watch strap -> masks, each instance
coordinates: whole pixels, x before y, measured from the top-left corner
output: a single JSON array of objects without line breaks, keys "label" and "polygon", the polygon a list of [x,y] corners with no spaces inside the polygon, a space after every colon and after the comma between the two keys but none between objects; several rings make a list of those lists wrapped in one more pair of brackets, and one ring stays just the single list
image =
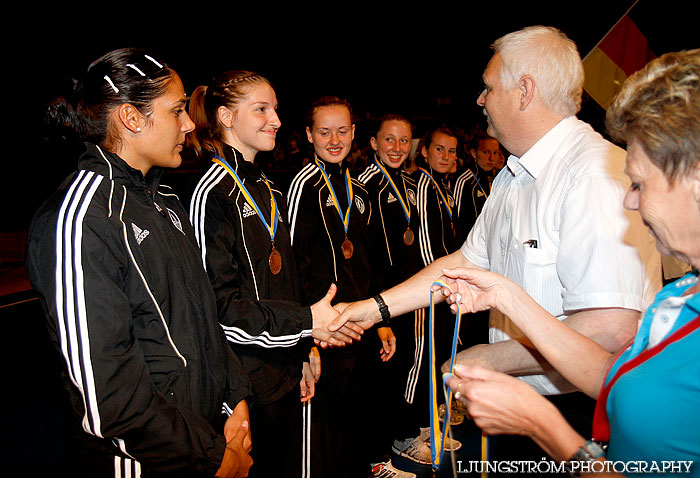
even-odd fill
[{"label": "watch strap", "polygon": [[382,322],[388,323],[391,317],[388,307],[382,297],[380,293],[373,297],[376,302],[381,315]]}]

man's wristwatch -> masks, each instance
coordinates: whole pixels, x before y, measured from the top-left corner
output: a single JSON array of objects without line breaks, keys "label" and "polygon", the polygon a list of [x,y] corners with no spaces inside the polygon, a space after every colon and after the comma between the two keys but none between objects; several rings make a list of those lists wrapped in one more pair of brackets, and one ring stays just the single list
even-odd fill
[{"label": "man's wristwatch", "polygon": [[384,322],[388,326],[389,321],[391,317],[388,307],[385,303],[381,295],[378,294],[372,298],[376,301],[376,302],[381,315],[382,322]]},{"label": "man's wristwatch", "polygon": [[565,467],[568,476],[575,477],[579,477],[581,473],[581,465],[574,465],[574,463],[589,462],[594,461],[604,455],[605,451],[601,445],[592,440],[588,440],[585,444],[580,447],[567,461]]}]

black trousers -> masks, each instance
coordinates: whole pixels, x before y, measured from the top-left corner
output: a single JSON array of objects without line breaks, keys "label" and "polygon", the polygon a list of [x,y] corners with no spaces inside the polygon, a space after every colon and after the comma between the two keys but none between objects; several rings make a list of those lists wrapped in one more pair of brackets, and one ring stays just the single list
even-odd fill
[{"label": "black trousers", "polygon": [[375,327],[366,331],[357,348],[356,360],[348,384],[348,393],[351,403],[356,404],[358,414],[348,419],[344,439],[346,448],[350,454],[344,458],[346,470],[344,478],[365,478],[371,470],[370,464],[382,462],[389,455],[393,441],[393,432],[392,428],[395,405],[390,402],[392,397],[390,385],[393,369],[393,358],[387,362],[382,362],[380,355],[382,344]]},{"label": "black trousers", "polygon": [[249,478],[273,478],[280,477],[297,478],[301,477],[302,455],[302,405],[300,399],[300,389],[295,387],[280,399],[269,404],[252,407],[249,412],[251,429],[252,443],[251,457],[254,461],[249,473]]},{"label": "black trousers", "polygon": [[[424,325],[422,358],[413,395],[413,400],[410,404],[403,397],[409,372],[413,366],[416,353],[415,334],[417,329],[415,317],[406,320],[410,328],[396,328],[397,342],[397,350],[402,347],[401,354],[397,363],[399,381],[395,386],[402,395],[402,400],[398,403],[394,429],[394,438],[400,440],[418,437],[421,428],[430,426],[430,378],[429,327],[429,314],[426,308],[424,319]],[[450,311],[446,302],[435,305],[435,355],[436,391],[438,404],[444,403],[444,395],[442,389],[442,374],[441,367],[450,357],[455,321],[455,315]]]},{"label": "black trousers", "polygon": [[355,420],[355,415],[364,411],[364,405],[357,407],[351,403],[349,395],[349,382],[355,361],[356,345],[339,348],[320,349],[321,365],[321,376],[316,385],[315,395],[311,400],[311,451],[310,463],[311,477],[336,478],[343,478],[346,464],[352,459],[352,452],[346,445],[345,439],[348,432],[348,421]]}]

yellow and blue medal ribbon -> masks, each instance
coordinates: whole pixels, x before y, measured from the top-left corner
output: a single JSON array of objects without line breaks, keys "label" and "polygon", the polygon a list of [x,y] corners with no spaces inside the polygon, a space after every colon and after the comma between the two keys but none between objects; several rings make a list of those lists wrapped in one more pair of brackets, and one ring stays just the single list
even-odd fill
[{"label": "yellow and blue medal ribbon", "polygon": [[482,192],[485,197],[488,198],[488,195],[482,186],[476,174],[474,174],[474,178],[479,188]]},{"label": "yellow and blue medal ribbon", "polygon": [[274,195],[267,179],[263,177],[263,179],[270,193],[271,201],[271,218],[270,223],[267,222],[259,207],[235,171],[224,158],[216,157],[212,161],[222,166],[234,179],[249,205],[254,208],[258,216],[268,231],[274,248],[274,240],[277,230],[279,219],[279,214],[278,209]]},{"label": "yellow and blue medal ribbon", "polygon": [[408,223],[410,226],[411,215],[411,211],[403,197],[399,191],[396,185],[386,169],[383,164],[379,161],[375,155],[374,161],[376,165],[386,178],[391,186],[398,197]]},{"label": "yellow and blue medal ribbon", "polygon": [[419,170],[428,177],[433,184],[437,190],[440,196],[450,218],[452,220],[452,210],[450,205],[446,197],[443,193],[441,189],[438,184],[432,176],[426,169],[419,167],[418,170]]},{"label": "yellow and blue medal ribbon", "polygon": [[340,207],[336,194],[329,178],[322,163],[315,157],[315,163],[320,170],[330,191],[335,206],[342,220],[346,237],[348,232],[350,212],[351,211],[353,196],[352,182],[350,176],[349,169],[346,167],[345,181],[346,183],[347,207],[345,214],[342,213]]},{"label": "yellow and blue medal ribbon", "polygon": [[[430,422],[431,458],[433,470],[437,470],[441,464],[445,446],[445,439],[449,433],[450,423],[450,413],[452,396],[452,392],[445,384],[448,374],[443,375],[443,391],[445,398],[444,434],[440,430],[437,396],[436,357],[435,354],[434,295],[433,286],[437,285],[452,291],[448,285],[442,281],[436,281],[431,285],[430,296],[429,323],[429,348],[430,368],[431,378],[429,383],[430,403]],[[457,310],[453,336],[449,369],[449,374],[453,374],[454,363],[458,341],[461,318],[461,311],[457,302]]]}]

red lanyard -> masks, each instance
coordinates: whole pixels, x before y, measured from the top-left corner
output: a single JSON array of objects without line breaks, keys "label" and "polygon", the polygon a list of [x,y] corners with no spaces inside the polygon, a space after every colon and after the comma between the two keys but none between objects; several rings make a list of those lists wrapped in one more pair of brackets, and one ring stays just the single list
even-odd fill
[{"label": "red lanyard", "polygon": [[[607,414],[607,402],[610,391],[615,382],[623,375],[661,352],[669,345],[683,338],[699,328],[700,328],[700,315],[678,329],[652,348],[645,350],[638,355],[621,366],[611,380],[601,388],[596,404],[593,421],[593,440],[606,442],[610,440],[610,431],[609,422]],[[628,346],[619,353],[615,360],[628,348]]]}]

